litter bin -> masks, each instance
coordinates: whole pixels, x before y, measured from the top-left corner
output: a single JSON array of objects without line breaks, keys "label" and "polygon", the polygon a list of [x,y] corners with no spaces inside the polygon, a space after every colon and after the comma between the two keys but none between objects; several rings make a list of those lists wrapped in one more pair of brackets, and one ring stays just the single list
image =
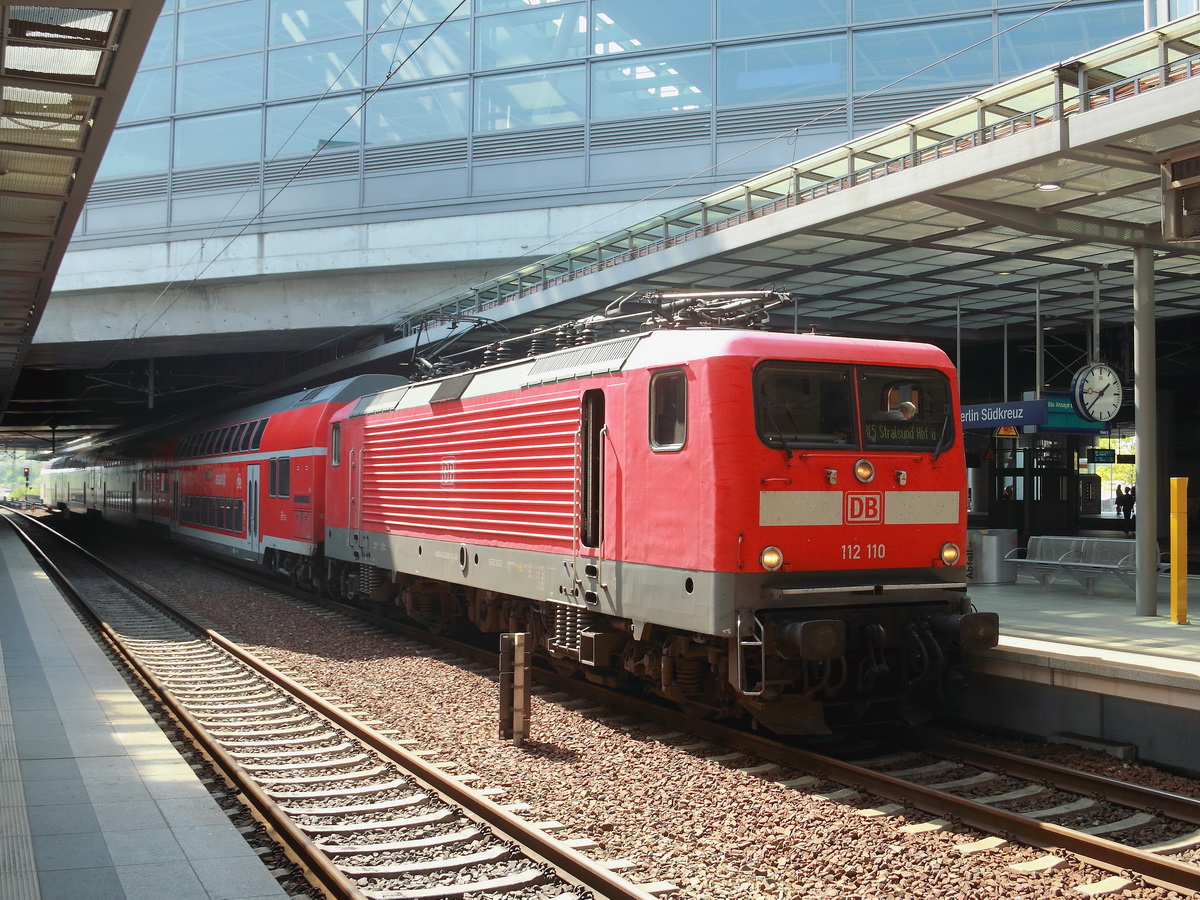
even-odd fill
[{"label": "litter bin", "polygon": [[1017,547],[1017,529],[974,529],[968,531],[967,566],[967,580],[977,584],[1000,584],[1017,582],[1017,568],[1015,560],[1006,560],[1006,556]]}]

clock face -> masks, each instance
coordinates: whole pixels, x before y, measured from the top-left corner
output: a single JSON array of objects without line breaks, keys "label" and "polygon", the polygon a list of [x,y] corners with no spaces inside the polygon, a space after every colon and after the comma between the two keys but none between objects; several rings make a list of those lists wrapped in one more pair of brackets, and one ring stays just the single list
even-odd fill
[{"label": "clock face", "polygon": [[1085,367],[1077,372],[1072,382],[1071,394],[1076,410],[1080,416],[1091,421],[1104,422],[1111,421],[1119,413],[1123,395],[1122,387],[1117,373],[1109,366],[1102,364],[1094,364]]}]

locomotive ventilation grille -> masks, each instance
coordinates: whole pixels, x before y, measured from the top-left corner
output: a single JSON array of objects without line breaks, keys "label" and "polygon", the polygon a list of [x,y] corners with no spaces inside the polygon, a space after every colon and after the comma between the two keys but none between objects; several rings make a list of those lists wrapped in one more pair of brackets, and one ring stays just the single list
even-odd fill
[{"label": "locomotive ventilation grille", "polygon": [[568,352],[558,353],[537,359],[524,380],[524,386],[536,385],[612,372],[620,369],[640,339],[639,335],[620,340],[581,346]]}]

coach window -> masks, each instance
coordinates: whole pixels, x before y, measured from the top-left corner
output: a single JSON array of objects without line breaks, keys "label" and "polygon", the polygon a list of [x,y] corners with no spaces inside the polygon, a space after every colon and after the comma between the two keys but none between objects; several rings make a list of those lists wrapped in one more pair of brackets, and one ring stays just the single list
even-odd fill
[{"label": "coach window", "polygon": [[686,439],[686,414],[687,404],[686,373],[681,370],[671,370],[654,374],[650,383],[650,440],[652,448],[661,451],[682,449]]},{"label": "coach window", "polygon": [[331,465],[335,467],[340,466],[341,434],[341,423],[334,423],[332,427],[330,455],[331,457]]},{"label": "coach window", "polygon": [[258,421],[255,427],[254,434],[251,443],[251,449],[256,450],[260,449],[262,438],[269,419],[265,418]]},{"label": "coach window", "polygon": [[290,457],[280,457],[269,459],[269,497],[286,498],[290,496]]}]

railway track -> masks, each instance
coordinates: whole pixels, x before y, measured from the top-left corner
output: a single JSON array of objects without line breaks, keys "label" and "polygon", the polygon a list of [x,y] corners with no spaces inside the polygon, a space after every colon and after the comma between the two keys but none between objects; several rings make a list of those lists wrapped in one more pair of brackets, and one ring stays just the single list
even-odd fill
[{"label": "railway track", "polygon": [[[963,853],[999,849],[1009,840],[1049,851],[1021,871],[1052,869],[1072,857],[1115,874],[1098,885],[1097,890],[1118,891],[1141,880],[1189,895],[1200,895],[1200,864],[1173,858],[1173,854],[1192,854],[1200,863],[1200,801],[956,740],[937,738],[915,729],[898,738],[905,746],[868,759],[842,759],[791,746],[781,741],[702,720],[592,684],[539,669],[535,677],[548,688],[571,698],[583,697],[609,710],[627,711],[674,728],[685,750],[694,736],[704,738],[709,747],[728,747],[769,762],[811,774],[788,783],[798,789],[813,789],[824,779],[848,787],[824,795],[851,803],[860,802],[872,816],[917,811],[929,817],[925,822],[901,826],[909,832],[935,829],[961,822],[989,836],[963,847]],[[398,630],[476,662],[494,663],[494,658],[475,647],[400,625],[383,617],[298,592],[288,593],[342,615]],[[872,805],[873,796],[890,802]],[[744,772],[756,769],[739,762]]]},{"label": "railway track", "polygon": [[[1097,891],[1115,891],[1142,881],[1189,895],[1200,894],[1200,867],[1172,854],[1200,859],[1200,801],[957,742],[936,741],[915,731],[907,736],[910,745],[874,752],[871,759],[838,759],[691,717],[598,686],[539,670],[536,677],[551,690],[562,692],[577,704],[581,698],[611,710],[633,713],[666,726],[662,741],[737,768],[772,779],[771,766],[746,764],[747,756],[809,774],[786,784],[861,808],[866,815],[904,817],[906,831],[930,830],[959,822],[989,836],[961,847],[963,854],[1000,848],[1009,840],[1048,851],[1025,869],[1035,873],[1074,858],[1114,874],[1096,885]],[[492,655],[441,637],[399,626],[399,630],[474,661],[494,663]],[[397,628],[396,622],[306,595],[305,602],[330,608],[343,615]],[[736,750],[723,759],[719,746]],[[287,591],[274,582],[272,590]]]},{"label": "railway track", "polygon": [[431,900],[461,897],[518,900],[531,898],[651,900],[668,886],[636,886],[479,792],[473,790],[184,615],[51,530],[22,517],[17,528],[51,575],[143,682],[318,888],[331,897],[377,900]]}]

